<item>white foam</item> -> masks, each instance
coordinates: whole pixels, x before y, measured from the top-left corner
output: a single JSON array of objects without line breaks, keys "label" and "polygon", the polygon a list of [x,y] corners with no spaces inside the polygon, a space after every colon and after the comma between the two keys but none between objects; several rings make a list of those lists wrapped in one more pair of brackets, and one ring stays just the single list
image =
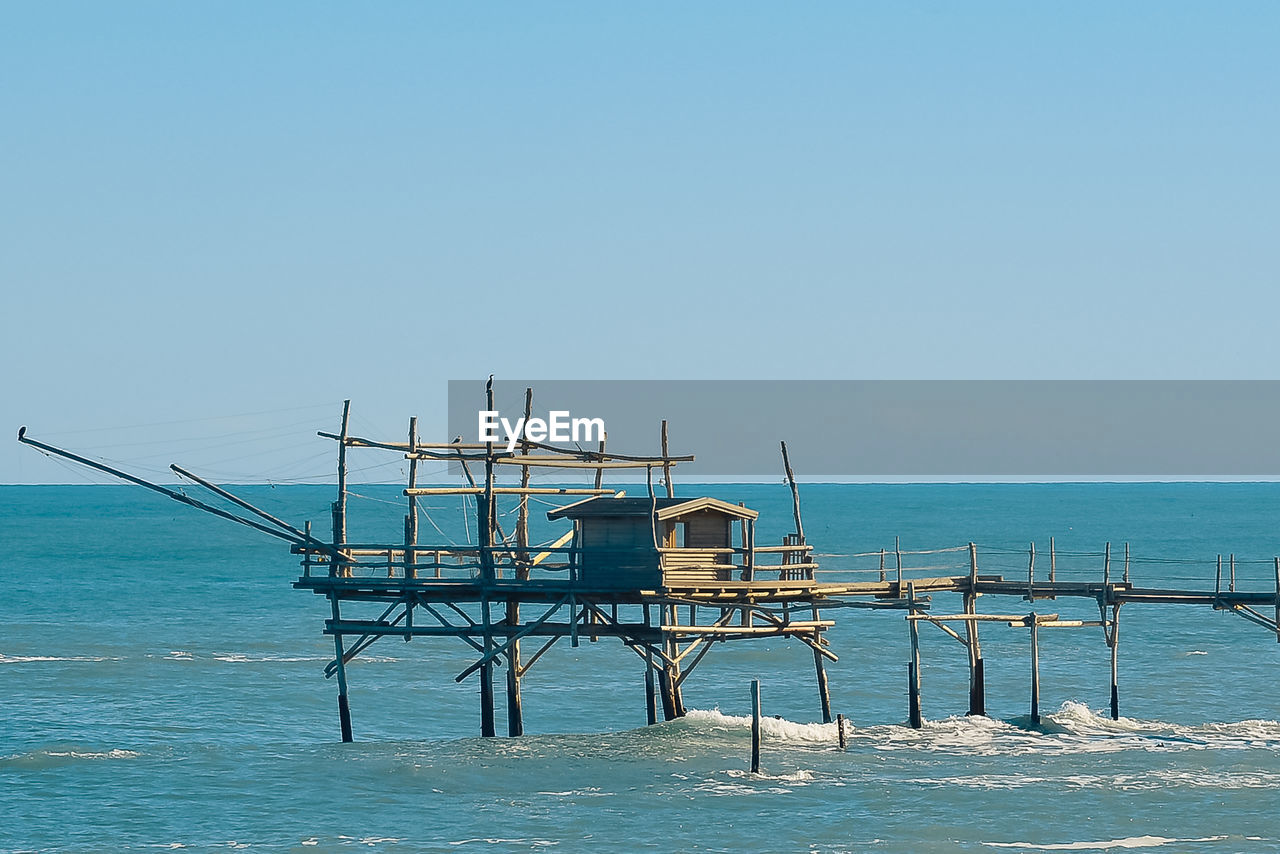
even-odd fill
[{"label": "white foam", "polygon": [[[806,723],[799,723],[776,717],[761,717],[761,733],[763,737],[779,741],[828,745],[837,742],[836,724]],[[690,709],[684,719],[690,723],[708,725],[714,728],[729,729],[751,728],[752,719],[748,716],[725,715],[717,709],[709,710]]]},{"label": "white foam", "polygon": [[0,664],[14,664],[44,662],[92,662],[117,661],[122,659],[115,657],[81,656],[11,656],[0,653]]},{"label": "white foam", "polygon": [[1229,837],[1221,836],[1182,839],[1145,835],[1104,841],[1037,844],[1026,842],[982,842],[986,846],[1000,848],[1011,848],[1053,851],[1086,850],[1138,849],[1159,847],[1170,844],[1221,841]]},{"label": "white foam", "polygon": [[136,758],[142,754],[134,751],[121,749],[113,749],[105,752],[58,751],[46,751],[45,755],[53,757],[80,759],[119,759]]}]

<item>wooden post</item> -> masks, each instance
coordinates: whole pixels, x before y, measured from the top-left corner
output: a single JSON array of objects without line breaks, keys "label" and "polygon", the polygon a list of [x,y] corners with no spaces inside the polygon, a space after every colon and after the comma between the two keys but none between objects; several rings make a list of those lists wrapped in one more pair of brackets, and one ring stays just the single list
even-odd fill
[{"label": "wooden post", "polygon": [[[306,551],[303,558],[304,577],[310,577],[313,563],[312,552]],[[310,542],[312,537],[312,522],[309,520],[305,522],[304,531],[308,542]],[[1278,583],[1280,583],[1280,576],[1278,576]]]},{"label": "wooden post", "polygon": [[[347,538],[346,511],[347,485],[347,474],[346,455],[349,430],[350,400],[344,401],[338,452],[337,481],[337,497],[332,507],[333,545],[335,550],[340,549]],[[334,561],[330,570],[330,575],[348,576],[351,570],[341,561]]]},{"label": "wooden post", "polygon": [[885,561],[886,553],[883,547],[880,551],[879,572],[879,581],[883,584],[886,580],[886,574]]},{"label": "wooden post", "polygon": [[[653,653],[646,643],[645,654],[646,667],[645,672],[645,702],[647,725],[656,724],[657,720],[656,699],[655,695],[654,664]],[[651,613],[649,604],[643,604],[643,622],[646,629],[651,628]],[[649,632],[645,631],[647,637]]]},{"label": "wooden post", "polygon": [[[909,691],[908,717],[910,727],[918,729],[922,727],[922,716],[920,704],[920,662],[918,624],[918,620],[908,620],[910,643],[910,660],[908,665]],[[908,597],[911,603],[908,615],[915,614],[914,605],[915,601],[914,584],[908,584]]]},{"label": "wooden post", "polygon": [[[657,524],[656,515],[657,511],[656,498],[652,481],[652,466],[646,466],[646,473],[647,489],[650,500],[650,512],[649,516],[651,525],[651,533],[653,546],[655,550],[659,548],[660,542],[657,532]],[[660,552],[658,556],[660,571],[662,567],[662,557]]]},{"label": "wooden post", "polygon": [[663,478],[667,497],[674,497],[674,493],[673,484],[671,478],[671,466],[669,457],[668,436],[668,422],[664,419],[661,423],[661,449],[663,460]]},{"label": "wooden post", "polygon": [[1056,554],[1055,541],[1054,537],[1050,537],[1050,565],[1049,580],[1052,584],[1056,579]]},{"label": "wooden post", "polygon": [[[405,521],[405,560],[404,575],[406,579],[415,578],[417,574],[416,567],[416,552],[414,548],[417,543],[419,518],[417,496],[411,494],[407,497],[408,509]],[[409,422],[408,441],[410,455],[407,485],[411,490],[417,487],[417,475],[418,461],[414,453],[417,445],[417,417],[411,417]],[[412,636],[406,635],[406,641]]]},{"label": "wooden post", "polygon": [[1029,602],[1034,602],[1034,580],[1035,558],[1036,554],[1035,549],[1035,543],[1031,541],[1029,552],[1028,579],[1028,591],[1027,598]]},{"label": "wooden post", "polygon": [[[524,735],[521,686],[522,671],[520,641],[516,639],[510,642],[507,656],[506,689],[508,733],[512,738]],[[516,531],[517,550],[516,555],[516,579],[522,581],[527,581],[530,574],[528,532],[528,495],[520,494]],[[508,627],[518,626],[520,622],[520,606],[518,598],[507,599],[505,621]],[[525,398],[525,424],[531,416],[532,389],[527,387]],[[529,480],[529,466],[521,466],[521,488],[527,488]],[[528,455],[528,444],[522,435],[521,454]]]},{"label": "wooden post", "polygon": [[1030,704],[1030,715],[1033,725],[1039,725],[1041,721],[1039,710],[1039,700],[1040,692],[1038,658],[1038,623],[1035,613],[1031,612],[1030,617],[1031,695]]},{"label": "wooden post", "polygon": [[1274,608],[1275,608],[1275,615],[1274,620],[1277,627],[1277,642],[1280,642],[1280,557],[1275,557],[1275,574],[1276,588]]},{"label": "wooden post", "polygon": [[[820,706],[824,724],[832,721],[828,679],[825,669],[824,656],[815,648],[813,652],[815,665]],[[814,621],[820,620],[819,609],[814,608],[812,612]],[[814,636],[816,642],[820,639],[820,635],[815,631]]]},{"label": "wooden post", "polygon": [[[1221,554],[1217,554],[1217,562],[1215,588],[1215,599],[1220,596],[1221,589],[1222,567],[1222,558]],[[1218,607],[1215,601],[1215,608]]]},{"label": "wooden post", "polygon": [[844,751],[847,746],[844,723],[845,725],[845,720],[843,714],[838,714],[836,718],[838,741],[839,748]]},{"label": "wooden post", "polygon": [[[606,449],[607,437],[607,432],[602,432],[601,439],[599,440],[598,449],[602,463],[604,460],[604,454]],[[596,469],[594,484],[594,489],[602,489],[603,475],[604,468],[601,466]]]},{"label": "wooden post", "polygon": [[[985,688],[984,667],[978,631],[978,623],[975,619],[965,621],[970,674],[968,715],[985,715]],[[976,614],[977,561],[975,544],[969,543],[970,563],[970,587],[964,598],[964,614]]]},{"label": "wooden post", "polygon": [[1130,546],[1127,541],[1124,545],[1124,558],[1123,583],[1129,583],[1130,579]]},{"label": "wooden post", "polygon": [[1229,592],[1235,592],[1235,578],[1236,574],[1234,553],[1229,554]]},{"label": "wooden post", "polygon": [[800,545],[805,544],[798,489],[790,463],[785,441],[782,441],[781,447],[786,477],[792,494],[793,502],[793,510],[797,533]]},{"label": "wooden post", "polygon": [[901,596],[902,581],[903,581],[902,575],[903,571],[902,564],[902,556],[900,546],[900,537],[895,535],[896,578],[897,576],[897,596]]},{"label": "wooden post", "polygon": [[[494,710],[493,666],[491,658],[479,668],[481,712],[481,737],[496,737]],[[488,657],[493,651],[493,638],[491,628],[490,600],[486,596],[481,602],[483,633],[483,654]]]},{"label": "wooden post", "polygon": [[[516,536],[518,547],[518,561],[520,565],[517,570],[517,579],[522,580],[529,580],[528,525],[529,515],[528,495],[521,493],[519,501]],[[532,388],[526,388],[524,416],[526,425],[531,418],[532,400]],[[527,489],[530,481],[530,466],[521,466],[521,489]],[[522,455],[529,455],[529,444],[522,434],[520,446]],[[599,478],[595,486],[599,489]],[[601,445],[603,451],[603,439]]]},{"label": "wooden post", "polygon": [[[348,699],[348,693],[345,669],[345,653],[342,633],[334,632],[336,670],[338,685],[338,703],[341,738],[344,743],[349,743],[353,741],[352,727]],[[340,623],[340,610],[337,592],[330,593],[332,619],[334,624]]]},{"label": "wooden post", "polygon": [[1110,712],[1112,720],[1119,720],[1118,675],[1118,605],[1112,605],[1112,625],[1110,635]]},{"label": "wooden post", "polygon": [[1110,583],[1109,577],[1110,571],[1110,542],[1105,543],[1104,558],[1104,586],[1108,586]]},{"label": "wooden post", "polygon": [[752,680],[751,688],[752,727],[751,734],[751,773],[756,774],[760,773],[761,712],[760,680]]}]

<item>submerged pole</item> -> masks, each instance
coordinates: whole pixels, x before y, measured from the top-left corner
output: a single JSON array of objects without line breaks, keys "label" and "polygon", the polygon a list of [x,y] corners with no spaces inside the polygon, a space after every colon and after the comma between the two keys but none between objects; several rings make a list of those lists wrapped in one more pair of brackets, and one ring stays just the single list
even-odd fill
[{"label": "submerged pole", "polygon": [[[965,624],[970,674],[968,715],[978,716],[985,715],[985,688],[984,667],[978,630],[978,620],[966,620]],[[964,598],[964,614],[976,614],[977,557],[975,544],[969,543],[970,565],[970,587]]]},{"label": "submerged pole", "polygon": [[[910,641],[910,659],[908,665],[909,694],[908,701],[908,713],[909,725],[913,728],[919,729],[923,725],[920,701],[920,665],[918,620],[908,620]],[[909,599],[913,606],[915,601],[914,584],[909,584],[908,591]],[[914,614],[914,608],[910,608],[908,614]]]},{"label": "submerged pole", "polygon": [[752,680],[751,689],[752,726],[751,735],[751,773],[760,774],[761,711],[760,680]]},{"label": "submerged pole", "polygon": [[[351,743],[353,739],[352,726],[348,698],[347,680],[345,670],[345,653],[342,633],[335,631],[334,637],[336,661],[337,665],[336,670],[338,685],[338,704],[341,738],[343,743]],[[330,594],[332,618],[334,624],[338,624],[340,620],[340,609],[337,594]]]},{"label": "submerged pole", "polygon": [[1118,636],[1119,624],[1118,619],[1119,605],[1112,605],[1112,623],[1110,635],[1110,712],[1112,720],[1119,720],[1118,673]]},{"label": "submerged pole", "polygon": [[[644,681],[645,687],[645,704],[647,725],[654,725],[657,721],[657,716],[653,653],[647,644],[645,650],[645,659],[646,665]],[[651,625],[651,614],[649,604],[643,604],[643,623],[647,630]]]},{"label": "submerged pole", "polygon": [[1030,716],[1033,724],[1038,726],[1041,722],[1039,708],[1040,688],[1038,658],[1038,621],[1034,612],[1030,615],[1031,679]]}]

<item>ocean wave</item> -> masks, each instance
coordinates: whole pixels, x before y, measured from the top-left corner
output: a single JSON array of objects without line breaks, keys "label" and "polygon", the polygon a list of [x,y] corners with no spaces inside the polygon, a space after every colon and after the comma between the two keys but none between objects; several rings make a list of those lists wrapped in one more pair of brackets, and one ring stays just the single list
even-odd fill
[{"label": "ocean wave", "polygon": [[[837,740],[836,724],[798,723],[778,717],[761,717],[761,738],[804,744],[818,744],[828,746]],[[717,709],[707,710],[690,709],[682,720],[696,726],[706,726],[713,729],[734,730],[751,727],[751,716],[726,715]]]},{"label": "ocean wave", "polygon": [[123,760],[138,758],[141,754],[136,751],[124,749],[92,750],[69,748],[44,748],[6,756],[0,758],[0,767],[22,767],[36,770],[59,767],[84,761]]},{"label": "ocean wave", "polygon": [[1158,847],[1173,844],[1210,842],[1226,840],[1228,836],[1218,836],[1195,838],[1172,838],[1148,835],[1101,841],[1036,844],[1027,842],[982,842],[985,846],[999,848],[1013,848],[1025,850],[1062,851],[1088,851],[1121,849],[1134,850]]},{"label": "ocean wave", "polygon": [[98,662],[123,660],[117,657],[95,656],[64,656],[22,655],[12,656],[0,653],[0,664],[15,664],[49,662]]},{"label": "ocean wave", "polygon": [[266,655],[253,655],[241,653],[218,653],[211,656],[215,660],[227,663],[252,663],[269,662],[288,663],[329,661],[333,657],[301,656]]},{"label": "ocean wave", "polygon": [[[954,716],[925,723],[919,730],[901,725],[856,726],[846,720],[846,737],[849,748],[879,751],[919,750],[981,756],[1063,753],[1074,754],[1114,753],[1129,750],[1156,752],[1237,749],[1280,749],[1280,721],[1263,720],[1185,725],[1120,717],[1117,721],[1077,701],[1067,701],[1055,712],[1043,715],[1040,724],[1033,725],[1026,716],[1006,721],[982,716]],[[761,718],[762,740],[801,747],[832,748],[838,740],[836,724],[800,723],[776,717]],[[683,725],[712,731],[750,731],[751,717],[727,715],[718,710],[693,710],[689,710]],[[999,786],[1005,783],[988,781],[988,785]],[[1224,786],[1240,785],[1238,780]]]}]

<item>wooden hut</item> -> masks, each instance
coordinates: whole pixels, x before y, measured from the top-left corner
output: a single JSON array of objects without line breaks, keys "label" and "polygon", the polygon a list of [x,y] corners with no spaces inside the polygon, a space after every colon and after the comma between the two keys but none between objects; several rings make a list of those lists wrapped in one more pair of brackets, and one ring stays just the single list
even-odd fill
[{"label": "wooden hut", "polygon": [[550,520],[569,519],[575,524],[575,577],[583,587],[616,590],[635,590],[696,585],[710,582],[740,580],[744,569],[750,566],[756,511],[713,498],[628,498],[594,497],[548,512]]}]

